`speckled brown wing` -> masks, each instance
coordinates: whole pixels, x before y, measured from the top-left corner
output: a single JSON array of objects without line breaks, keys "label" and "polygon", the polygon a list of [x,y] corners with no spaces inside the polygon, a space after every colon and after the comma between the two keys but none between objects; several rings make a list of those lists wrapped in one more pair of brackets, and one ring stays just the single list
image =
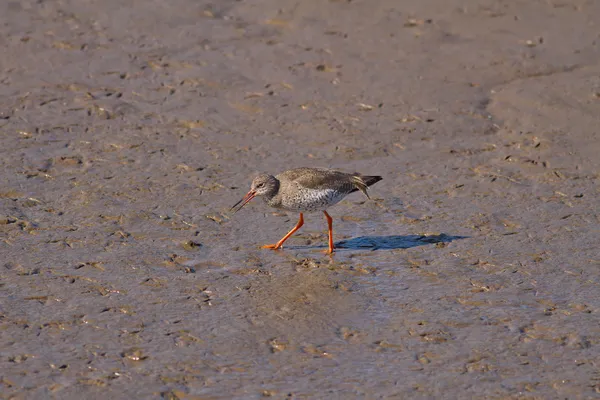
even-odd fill
[{"label": "speckled brown wing", "polygon": [[276,176],[276,178],[280,180],[284,180],[290,182],[295,181],[300,178],[314,174],[318,174],[318,173],[327,171],[326,169],[316,168],[302,167],[288,170]]},{"label": "speckled brown wing", "polygon": [[356,189],[352,179],[354,175],[335,170],[315,168],[297,168],[285,172],[277,176],[278,179],[287,181],[295,185],[308,189],[320,190],[325,189],[335,190],[344,193],[350,193]]}]

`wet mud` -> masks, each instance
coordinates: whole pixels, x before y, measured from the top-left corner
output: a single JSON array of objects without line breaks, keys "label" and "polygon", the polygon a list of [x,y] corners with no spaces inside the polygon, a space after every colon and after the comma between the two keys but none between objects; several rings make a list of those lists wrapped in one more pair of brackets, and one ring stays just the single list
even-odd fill
[{"label": "wet mud", "polygon": [[[600,2],[589,0],[555,1],[439,1],[144,1],[55,0],[0,2],[0,330],[0,399],[160,398],[169,399],[346,398],[471,398],[584,399],[600,397],[600,254],[599,250]],[[306,225],[278,252],[259,248],[280,238],[296,223],[297,215],[275,212],[256,200],[233,216],[228,209],[243,195],[256,172],[276,173],[298,166],[321,166],[384,176],[370,191],[371,201],[356,192],[330,210],[338,253],[326,256],[326,222],[321,214],[306,215]]]}]

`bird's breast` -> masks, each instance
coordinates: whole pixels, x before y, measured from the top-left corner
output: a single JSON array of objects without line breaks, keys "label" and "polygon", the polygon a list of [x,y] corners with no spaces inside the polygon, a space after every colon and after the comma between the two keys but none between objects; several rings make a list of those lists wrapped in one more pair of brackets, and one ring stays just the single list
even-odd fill
[{"label": "bird's breast", "polygon": [[347,194],[333,189],[310,189],[302,188],[283,195],[281,199],[281,208],[291,211],[302,212],[322,211],[342,200]]}]

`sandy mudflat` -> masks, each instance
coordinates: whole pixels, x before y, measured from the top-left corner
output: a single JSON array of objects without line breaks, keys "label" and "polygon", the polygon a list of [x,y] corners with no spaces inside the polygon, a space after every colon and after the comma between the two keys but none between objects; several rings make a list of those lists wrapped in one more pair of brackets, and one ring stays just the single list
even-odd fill
[{"label": "sandy mudflat", "polygon": [[[466,398],[587,399],[600,397],[600,139],[600,0],[439,0],[265,1],[27,0],[0,3],[0,399],[241,399]],[[273,212],[257,200],[232,217],[227,209],[244,195],[254,174],[314,165],[382,175],[384,180],[371,188],[371,201],[355,193],[330,210],[340,251],[332,259],[321,253],[326,244],[326,223],[321,214],[307,215],[305,227],[279,252],[259,249],[260,245],[278,240],[296,221],[297,215]]]}]

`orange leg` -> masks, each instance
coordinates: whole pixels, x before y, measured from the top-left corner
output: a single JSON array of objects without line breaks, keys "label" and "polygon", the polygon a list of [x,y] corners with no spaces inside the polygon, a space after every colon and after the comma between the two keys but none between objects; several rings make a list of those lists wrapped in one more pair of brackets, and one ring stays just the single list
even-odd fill
[{"label": "orange leg", "polygon": [[328,248],[327,254],[332,254],[334,251],[333,237],[333,233],[332,224],[333,220],[330,216],[326,211],[323,211],[328,223],[329,244],[329,250]]},{"label": "orange leg", "polygon": [[275,250],[280,249],[285,241],[291,236],[299,229],[303,226],[304,222],[302,213],[300,213],[299,221],[293,229],[280,240],[275,244],[262,246],[262,248],[266,248]]}]

